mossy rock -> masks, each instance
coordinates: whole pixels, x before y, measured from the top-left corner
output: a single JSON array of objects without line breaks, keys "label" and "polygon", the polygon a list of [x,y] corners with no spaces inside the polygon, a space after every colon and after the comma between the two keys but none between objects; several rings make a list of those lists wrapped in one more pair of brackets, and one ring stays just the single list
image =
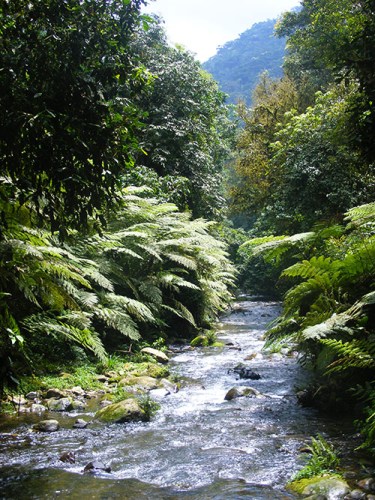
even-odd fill
[{"label": "mossy rock", "polygon": [[130,375],[122,379],[119,383],[120,386],[135,386],[147,391],[149,391],[160,387],[160,382],[153,377],[145,376],[138,376]]},{"label": "mossy rock", "polygon": [[208,339],[204,335],[200,335],[191,340],[190,345],[193,347],[204,347],[208,346]]},{"label": "mossy rock", "polygon": [[109,405],[99,410],[95,415],[95,419],[107,424],[114,423],[122,423],[140,421],[144,421],[148,419],[145,412],[141,407],[137,400],[133,398],[128,398],[128,399]]},{"label": "mossy rock", "polygon": [[123,368],[125,372],[127,372],[135,376],[147,376],[160,379],[163,378],[168,377],[170,373],[169,369],[165,366],[152,362],[133,363],[129,362],[129,363],[124,364]]},{"label": "mossy rock", "polygon": [[321,495],[329,498],[342,498],[351,491],[347,483],[341,477],[324,475],[325,476],[315,476],[310,478],[306,478],[294,481],[288,484],[287,489],[295,493],[306,496],[317,495]]}]

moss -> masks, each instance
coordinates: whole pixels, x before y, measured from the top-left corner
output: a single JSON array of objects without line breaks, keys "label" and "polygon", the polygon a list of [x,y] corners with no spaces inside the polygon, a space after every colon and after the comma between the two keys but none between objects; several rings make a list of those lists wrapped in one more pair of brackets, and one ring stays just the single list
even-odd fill
[{"label": "moss", "polygon": [[155,363],[151,362],[147,362],[135,363],[128,362],[123,365],[123,370],[135,376],[147,376],[155,378],[165,378],[169,376],[170,372],[168,368],[162,365]]},{"label": "moss", "polygon": [[293,481],[287,484],[287,489],[292,492],[296,493],[301,494],[307,486],[315,484],[322,480],[322,478],[327,477],[325,476],[316,476],[314,477],[301,479]]},{"label": "moss", "polygon": [[96,413],[95,418],[96,419],[104,423],[121,423],[137,421],[145,421],[148,417],[137,400],[133,398],[128,398],[128,399],[112,404],[100,410]]},{"label": "moss", "polygon": [[308,478],[305,478],[292,481],[287,485],[287,490],[301,495],[312,494],[311,492],[315,492],[324,494],[326,492],[330,489],[340,488],[344,491],[348,486],[344,480],[340,476],[336,474],[332,474],[328,475],[321,475]]}]

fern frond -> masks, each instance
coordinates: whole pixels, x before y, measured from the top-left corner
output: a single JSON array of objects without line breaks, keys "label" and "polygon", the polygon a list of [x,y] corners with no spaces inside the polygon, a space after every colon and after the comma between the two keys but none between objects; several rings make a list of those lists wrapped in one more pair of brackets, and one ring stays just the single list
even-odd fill
[{"label": "fern frond", "polygon": [[358,369],[375,369],[375,343],[374,339],[356,339],[346,342],[335,339],[323,339],[321,342],[332,350],[339,359],[330,364],[328,367],[327,373],[331,374],[333,373],[355,368]]},{"label": "fern frond", "polygon": [[140,334],[137,325],[127,313],[118,311],[114,309],[104,307],[99,305],[94,311],[94,316],[103,321],[105,325],[116,330],[126,336],[134,340],[139,340]]}]

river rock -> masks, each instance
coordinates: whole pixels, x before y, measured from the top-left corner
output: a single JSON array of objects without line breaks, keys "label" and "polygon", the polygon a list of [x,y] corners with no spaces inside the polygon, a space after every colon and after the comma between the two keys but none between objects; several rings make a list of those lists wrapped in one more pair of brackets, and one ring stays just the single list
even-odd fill
[{"label": "river rock", "polygon": [[60,398],[62,399],[50,398],[52,399],[48,399],[47,404],[49,410],[52,411],[56,411],[60,412],[69,411],[73,409],[72,400],[69,398]]},{"label": "river rock", "polygon": [[246,367],[244,364],[240,363],[240,364],[233,368],[233,370],[229,370],[228,373],[232,371],[239,376],[240,379],[245,379],[258,380],[262,377],[257,373],[255,372],[250,368]]},{"label": "river rock", "polygon": [[31,412],[36,413],[41,413],[46,411],[47,410],[46,406],[43,405],[38,403],[33,403],[30,408]]},{"label": "river rock", "polygon": [[148,391],[158,388],[160,384],[157,380],[151,377],[147,376],[128,376],[120,381],[119,384],[121,386],[135,386],[143,390]]},{"label": "river rock", "polygon": [[33,429],[42,432],[54,432],[58,430],[59,430],[60,426],[58,420],[48,419],[46,420],[41,421],[33,426]]},{"label": "river rock", "polygon": [[141,352],[147,354],[151,356],[157,361],[161,363],[168,363],[169,359],[167,355],[163,352],[154,348],[146,347],[141,350]]},{"label": "river rock", "polygon": [[111,471],[111,467],[109,466],[104,465],[102,462],[98,461],[92,461],[85,466],[83,472],[85,473],[89,473],[94,474],[98,472],[103,472],[110,473]]},{"label": "river rock", "polygon": [[86,405],[87,404],[83,401],[78,399],[74,399],[72,402],[72,409],[76,411],[82,411],[85,409]]},{"label": "river rock", "polygon": [[302,491],[302,495],[308,496],[315,495],[321,495],[328,500],[337,500],[342,498],[350,492],[350,489],[347,483],[343,480],[336,477],[318,477],[313,479],[306,486]]},{"label": "river rock", "polygon": [[89,423],[86,421],[82,419],[77,419],[73,425],[73,428],[80,429],[85,429],[87,427]]},{"label": "river rock", "polygon": [[56,399],[65,397],[65,393],[61,390],[60,389],[50,388],[49,390],[48,388],[46,395],[45,394],[45,399],[49,399],[54,398]]},{"label": "river rock", "polygon": [[166,397],[171,394],[167,389],[163,388],[160,388],[158,389],[151,390],[152,394],[153,399],[154,397],[158,399]]},{"label": "river rock", "polygon": [[18,406],[22,406],[27,404],[28,402],[28,401],[24,396],[20,395],[15,395],[13,396],[9,396],[8,399],[11,403]]},{"label": "river rock", "polygon": [[78,396],[84,397],[86,393],[85,393],[84,389],[80,386],[74,386],[70,391],[73,395]]},{"label": "river rock", "polygon": [[261,393],[255,389],[250,387],[244,386],[240,386],[238,387],[234,387],[229,390],[225,396],[224,400],[230,401],[237,398],[242,397],[262,397]]},{"label": "river rock", "polygon": [[360,488],[366,491],[375,491],[375,480],[373,477],[369,477],[358,481],[357,484],[359,487]]},{"label": "river rock", "polygon": [[140,406],[137,400],[133,398],[128,398],[128,399],[112,404],[106,407],[99,410],[95,415],[95,419],[105,423],[122,423],[136,421],[142,421],[146,420],[146,416],[144,410]]},{"label": "river rock", "polygon": [[60,455],[59,460],[65,463],[71,463],[71,464],[75,463],[75,452],[69,451],[70,452],[65,452]]},{"label": "river rock", "polygon": [[162,379],[161,382],[162,386],[170,393],[176,393],[180,390],[179,389],[178,385],[173,383],[166,379]]},{"label": "river rock", "polygon": [[357,489],[353,490],[352,490],[350,494],[345,497],[345,498],[349,500],[353,499],[360,500],[366,499],[368,498],[366,493],[364,491]]},{"label": "river rock", "polygon": [[39,396],[38,392],[34,391],[32,391],[28,393],[25,396],[25,398],[32,401],[38,398]]}]

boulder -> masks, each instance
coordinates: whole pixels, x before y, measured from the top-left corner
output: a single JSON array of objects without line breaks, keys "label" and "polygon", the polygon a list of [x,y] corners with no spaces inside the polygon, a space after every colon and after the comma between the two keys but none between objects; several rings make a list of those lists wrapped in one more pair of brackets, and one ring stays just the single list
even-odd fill
[{"label": "boulder", "polygon": [[54,432],[58,430],[59,430],[60,426],[58,420],[48,419],[46,420],[41,421],[33,426],[33,429],[37,431],[44,432]]},{"label": "boulder", "polygon": [[39,395],[36,391],[32,391],[28,393],[27,393],[25,397],[27,398],[25,399],[32,400],[32,401],[38,398],[39,396]]},{"label": "boulder", "polygon": [[334,476],[317,476],[311,478],[294,481],[289,484],[289,489],[306,497],[316,498],[320,496],[324,497],[327,500],[336,500],[344,498],[351,491],[348,485],[344,480]]},{"label": "boulder", "polygon": [[367,477],[369,478],[365,478],[358,481],[357,484],[360,488],[368,492],[373,491],[375,491],[375,479],[372,477]]},{"label": "boulder", "polygon": [[111,467],[109,466],[104,465],[102,462],[98,461],[92,461],[85,466],[83,472],[85,473],[89,473],[94,474],[99,472],[103,472],[110,473],[111,471]]},{"label": "boulder", "polygon": [[73,409],[72,400],[69,398],[64,398],[66,397],[58,399],[54,398],[48,399],[47,404],[49,410],[52,411],[56,411],[60,412],[69,411]]},{"label": "boulder", "polygon": [[75,463],[75,452],[69,451],[70,452],[65,452],[60,455],[59,460],[65,463],[71,463],[71,464]]},{"label": "boulder", "polygon": [[119,386],[135,386],[143,390],[148,391],[158,388],[160,384],[155,378],[147,376],[138,376],[140,377],[130,375],[119,382]]},{"label": "boulder", "polygon": [[85,392],[82,388],[81,386],[74,386],[70,391],[73,395],[78,396],[84,397],[85,396]]},{"label": "boulder", "polygon": [[161,382],[162,386],[170,393],[176,393],[180,390],[179,389],[178,385],[171,382],[167,379],[162,379]]},{"label": "boulder", "polygon": [[147,354],[151,356],[157,361],[161,363],[168,363],[169,359],[167,355],[163,352],[159,350],[149,347],[145,348],[144,347],[141,351],[142,353]]},{"label": "boulder", "polygon": [[51,388],[49,389],[48,389],[46,394],[45,397],[47,399],[55,398],[56,399],[65,397],[65,393],[61,390],[59,389]]},{"label": "boulder", "polygon": [[74,399],[72,402],[72,409],[76,411],[82,411],[85,409],[86,405],[86,403],[85,402],[78,399]]},{"label": "boulder", "polygon": [[86,421],[82,419],[77,419],[73,425],[73,428],[79,429],[83,429],[87,427],[89,423]]},{"label": "boulder", "polygon": [[258,380],[262,377],[257,373],[255,372],[250,368],[247,367],[243,364],[241,363],[235,367],[231,370],[227,370],[229,374],[231,371],[239,376],[240,379],[245,379]]},{"label": "boulder", "polygon": [[357,489],[351,491],[350,495],[348,495],[348,498],[353,499],[360,500],[367,499],[368,497],[364,491]]},{"label": "boulder", "polygon": [[144,411],[141,407],[137,400],[133,398],[128,398],[128,399],[109,405],[99,410],[95,415],[95,419],[105,423],[122,423],[136,421],[142,421],[146,420],[146,416]]},{"label": "boulder", "polygon": [[9,401],[13,404],[19,406],[25,405],[29,402],[28,401],[24,396],[20,395],[15,395],[13,396],[8,396],[8,401]]},{"label": "boulder", "polygon": [[230,401],[237,398],[242,397],[262,397],[261,393],[255,389],[250,387],[244,386],[240,386],[238,387],[234,387],[229,390],[225,396],[224,400]]},{"label": "boulder", "polygon": [[31,412],[36,413],[41,413],[46,411],[47,410],[46,406],[37,403],[33,403],[30,408]]}]

